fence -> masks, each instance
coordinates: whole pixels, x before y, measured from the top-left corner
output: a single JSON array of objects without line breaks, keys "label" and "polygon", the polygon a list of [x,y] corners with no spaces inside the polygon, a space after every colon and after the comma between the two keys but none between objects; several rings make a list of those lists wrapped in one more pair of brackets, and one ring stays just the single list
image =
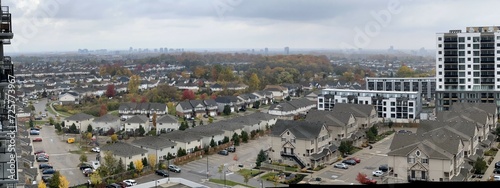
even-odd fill
[{"label": "fence", "polygon": [[263,168],[272,170],[281,171],[285,171],[285,166],[274,165],[272,164],[265,163],[261,163],[261,169]]}]

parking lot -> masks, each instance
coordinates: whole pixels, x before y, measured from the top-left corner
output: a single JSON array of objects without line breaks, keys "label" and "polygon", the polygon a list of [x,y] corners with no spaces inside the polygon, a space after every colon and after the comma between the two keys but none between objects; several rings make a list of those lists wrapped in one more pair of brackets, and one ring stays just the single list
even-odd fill
[{"label": "parking lot", "polygon": [[[43,142],[37,142],[33,143],[34,151],[43,150],[49,155],[49,163],[55,168],[53,169],[60,171],[62,175],[66,176],[71,185],[75,185],[85,183],[87,182],[88,178],[83,175],[83,174],[77,167],[79,160],[80,155],[78,154],[70,153],[70,151],[74,151],[78,150],[78,144],[69,144],[64,141],[62,136],[56,135],[54,126],[44,126],[40,131],[40,135],[30,135],[31,139],[41,137]],[[95,160],[96,154],[92,153],[88,153],[87,156],[89,160]],[[42,174],[40,170],[38,179],[40,182]],[[34,166],[38,168],[39,163],[35,162]]]}]

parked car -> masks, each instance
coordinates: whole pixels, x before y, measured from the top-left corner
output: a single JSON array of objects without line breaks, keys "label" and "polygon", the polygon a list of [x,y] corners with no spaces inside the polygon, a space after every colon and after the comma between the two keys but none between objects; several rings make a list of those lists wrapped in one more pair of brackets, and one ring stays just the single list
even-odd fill
[{"label": "parked car", "polygon": [[93,152],[100,153],[100,148],[98,147],[94,147],[94,149],[93,147],[91,151]]},{"label": "parked car", "polygon": [[500,181],[500,175],[495,175],[493,178],[494,181]]},{"label": "parked car", "polygon": [[30,135],[40,135],[40,131],[36,130],[31,130],[30,133]]},{"label": "parked car", "polygon": [[36,154],[37,159],[39,157],[43,157],[49,159],[49,155],[45,153],[38,153],[40,154]]},{"label": "parked car", "polygon": [[494,174],[500,174],[500,168],[495,168],[493,171]]},{"label": "parked car", "polygon": [[227,156],[229,154],[227,150],[222,150],[217,153],[221,155],[226,155]]},{"label": "parked car", "polygon": [[48,158],[41,156],[42,157],[37,157],[37,162],[47,162],[50,160]]},{"label": "parked car", "polygon": [[379,170],[383,171],[381,172],[386,172],[390,169],[389,168],[387,164],[384,164],[379,166]]},{"label": "parked car", "polygon": [[128,179],[123,181],[127,186],[132,186],[137,185],[137,182],[135,180],[131,179]]},{"label": "parked car", "polygon": [[355,165],[358,163],[354,160],[350,159],[345,159],[347,160],[344,160],[341,162],[349,165]]},{"label": "parked car", "polygon": [[42,163],[40,164],[39,165],[39,169],[52,169],[53,167],[53,166],[47,163]]},{"label": "parked car", "polygon": [[91,168],[85,168],[82,172],[86,177],[90,176],[90,174],[91,174],[95,171]]},{"label": "parked car", "polygon": [[46,169],[42,171],[42,174],[54,174],[56,171],[57,170],[51,169]]},{"label": "parked car", "polygon": [[52,177],[53,176],[42,176],[41,178],[44,183],[48,183]]},{"label": "parked car", "polygon": [[41,153],[45,153],[45,151],[44,150],[38,150],[33,153],[36,155]]},{"label": "parked car", "polygon": [[335,165],[334,163],[334,168],[347,169],[348,169],[348,165],[344,163],[336,163]]},{"label": "parked car", "polygon": [[378,177],[382,176],[382,175],[385,173],[380,170],[375,170],[377,171],[373,171],[372,174],[373,176]]},{"label": "parked car", "polygon": [[79,170],[83,170],[82,171],[87,168],[93,168],[93,166],[89,164],[85,163],[82,163],[79,168],[81,169]]},{"label": "parked car", "polygon": [[500,161],[499,161],[495,163],[495,168],[500,168]]},{"label": "parked car", "polygon": [[156,170],[155,172],[156,174],[164,177],[168,177],[169,175],[167,171],[165,170]]},{"label": "parked car", "polygon": [[346,159],[349,160],[353,160],[357,163],[360,163],[361,161],[361,159],[357,157],[350,157]]},{"label": "parked car", "polygon": [[35,138],[31,141],[36,142],[42,142],[42,138],[38,137],[36,138]]},{"label": "parked car", "polygon": [[170,165],[169,164],[168,169],[173,172],[180,173],[181,172],[181,168],[175,165]]},{"label": "parked car", "polygon": [[235,152],[236,150],[235,146],[231,146],[226,149],[228,152]]}]

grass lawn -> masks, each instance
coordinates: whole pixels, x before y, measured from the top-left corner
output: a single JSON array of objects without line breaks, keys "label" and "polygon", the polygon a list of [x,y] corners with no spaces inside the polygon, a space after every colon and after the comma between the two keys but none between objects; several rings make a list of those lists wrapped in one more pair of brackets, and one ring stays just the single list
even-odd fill
[{"label": "grass lawn", "polygon": [[115,111],[111,111],[107,113],[113,115],[118,116],[119,114],[118,110],[113,110]]},{"label": "grass lawn", "polygon": [[232,186],[240,185],[243,186],[248,187],[252,187],[241,183],[240,183],[232,181],[226,179],[226,181],[225,181],[222,179],[209,179],[209,181],[215,183],[219,184],[224,185],[224,181],[225,183],[225,185]]},{"label": "grass lawn", "polygon": [[[47,120],[37,120],[33,121],[34,123],[34,125],[45,125],[43,124],[50,122]],[[29,126],[29,123],[28,124]]]},{"label": "grass lawn", "polygon": [[261,175],[261,179],[267,180],[268,178],[276,176],[278,174],[275,172],[270,172],[266,174],[262,176]]},{"label": "grass lawn", "polygon": [[297,170],[297,168],[293,167],[291,167],[285,166],[285,171],[291,171],[296,172]]},{"label": "grass lawn", "polygon": [[243,176],[248,175],[250,175],[252,177],[261,173],[259,170],[251,169],[240,169],[238,172],[239,174]]}]

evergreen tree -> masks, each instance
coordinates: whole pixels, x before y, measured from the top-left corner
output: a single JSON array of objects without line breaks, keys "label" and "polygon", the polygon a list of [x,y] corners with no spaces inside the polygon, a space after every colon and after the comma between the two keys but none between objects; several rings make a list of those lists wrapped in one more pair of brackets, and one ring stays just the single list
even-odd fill
[{"label": "evergreen tree", "polygon": [[135,166],[133,162],[134,161],[131,161],[128,166],[128,170],[130,171],[131,170],[135,170]]},{"label": "evergreen tree", "polygon": [[216,145],[216,144],[213,138],[212,138],[210,142],[210,147],[215,147]]},{"label": "evergreen tree", "polygon": [[145,166],[148,166],[148,162],[146,157],[145,156],[142,160],[142,164]]},{"label": "evergreen tree", "polygon": [[266,161],[267,160],[267,156],[265,152],[261,149],[259,153],[258,154],[256,161],[256,166],[259,167],[261,166],[261,163]]},{"label": "evergreen tree", "polygon": [[242,131],[241,134],[241,138],[244,143],[247,143],[249,138],[248,133],[246,131]]},{"label": "evergreen tree", "polygon": [[237,133],[234,133],[232,137],[232,140],[235,146],[239,146],[240,140],[240,139]]}]

